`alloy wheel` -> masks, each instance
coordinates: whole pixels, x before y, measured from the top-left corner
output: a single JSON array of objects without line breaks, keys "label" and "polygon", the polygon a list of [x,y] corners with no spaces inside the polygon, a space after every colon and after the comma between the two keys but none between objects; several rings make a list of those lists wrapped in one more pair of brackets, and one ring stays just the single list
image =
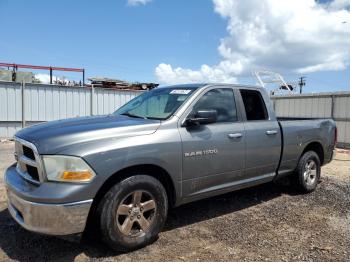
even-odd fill
[{"label": "alloy wheel", "polygon": [[116,220],[119,229],[124,235],[129,236],[135,237],[144,235],[149,229],[155,217],[156,211],[156,202],[153,196],[149,192],[141,190],[139,190],[131,193],[123,199],[119,205],[117,211],[117,215]]}]

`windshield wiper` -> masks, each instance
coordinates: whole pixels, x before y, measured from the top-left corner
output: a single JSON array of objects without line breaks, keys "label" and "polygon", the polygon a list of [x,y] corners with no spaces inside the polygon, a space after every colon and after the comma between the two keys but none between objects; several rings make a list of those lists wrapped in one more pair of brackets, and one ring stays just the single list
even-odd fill
[{"label": "windshield wiper", "polygon": [[140,116],[128,113],[128,112],[120,114],[121,115],[122,115],[135,118],[147,119],[154,120],[163,120],[163,118],[151,117]]},{"label": "windshield wiper", "polygon": [[127,113],[123,113],[120,115],[122,115],[134,118],[138,118],[147,119],[144,117],[140,116],[131,114],[126,112]]},{"label": "windshield wiper", "polygon": [[146,119],[155,120],[165,120],[163,118],[155,117],[145,117]]}]

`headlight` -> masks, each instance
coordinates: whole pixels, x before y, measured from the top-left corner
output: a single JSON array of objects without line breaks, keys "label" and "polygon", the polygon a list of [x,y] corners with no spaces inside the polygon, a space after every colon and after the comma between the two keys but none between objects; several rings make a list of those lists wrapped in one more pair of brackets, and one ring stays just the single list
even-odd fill
[{"label": "headlight", "polygon": [[43,156],[43,160],[47,178],[49,181],[72,182],[88,182],[92,180],[95,176],[94,172],[88,165],[84,160],[78,157],[68,156],[61,156],[57,155],[53,156],[46,155],[48,156]]}]

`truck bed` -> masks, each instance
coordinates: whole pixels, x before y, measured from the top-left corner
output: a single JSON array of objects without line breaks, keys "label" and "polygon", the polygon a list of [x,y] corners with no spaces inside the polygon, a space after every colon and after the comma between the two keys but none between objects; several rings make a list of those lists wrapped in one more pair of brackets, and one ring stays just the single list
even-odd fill
[{"label": "truck bed", "polygon": [[278,172],[280,174],[292,172],[296,168],[299,158],[297,157],[301,156],[302,152],[311,142],[315,143],[315,141],[321,145],[330,145],[330,148],[320,148],[324,153],[324,157],[323,162],[327,162],[331,159],[334,142],[334,130],[335,122],[331,119],[303,118],[299,117],[293,118],[285,117],[277,118],[279,123],[282,135],[282,154],[280,166]]}]

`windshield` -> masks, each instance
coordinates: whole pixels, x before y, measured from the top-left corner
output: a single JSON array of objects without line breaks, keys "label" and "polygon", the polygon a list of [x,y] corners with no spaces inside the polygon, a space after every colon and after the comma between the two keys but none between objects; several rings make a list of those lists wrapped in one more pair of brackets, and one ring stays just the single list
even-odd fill
[{"label": "windshield", "polygon": [[171,88],[157,88],[150,91],[142,94],[133,99],[112,114],[125,115],[131,117],[150,119],[164,120],[170,117],[184,102],[197,88],[190,87],[192,88],[180,87],[175,87]]}]

